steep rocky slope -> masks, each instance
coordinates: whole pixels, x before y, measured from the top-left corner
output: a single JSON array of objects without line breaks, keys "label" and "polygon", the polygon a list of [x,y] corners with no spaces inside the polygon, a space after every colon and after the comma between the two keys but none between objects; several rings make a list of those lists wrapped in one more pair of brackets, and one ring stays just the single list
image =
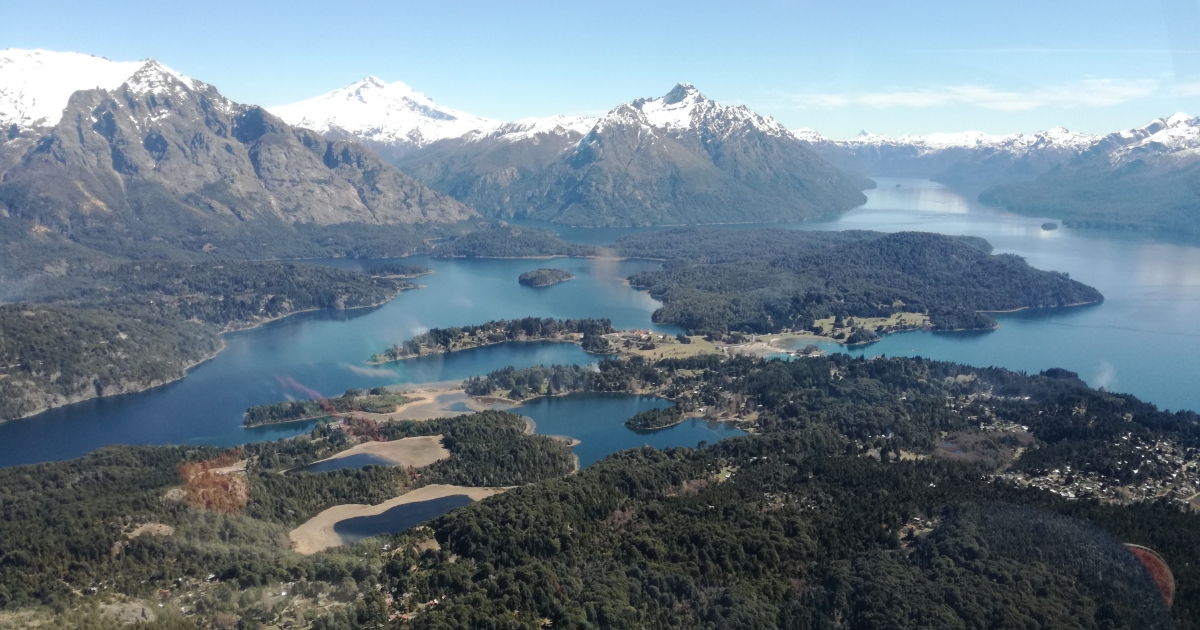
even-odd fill
[{"label": "steep rocky slope", "polygon": [[107,240],[165,242],[199,250],[237,232],[269,233],[292,225],[397,224],[458,221],[475,215],[466,206],[415,181],[357,142],[328,139],[312,131],[290,126],[259,107],[239,104],[224,98],[213,86],[191,80],[150,59],[116,89],[92,89],[73,92],[59,121],[15,159],[7,151],[9,165],[0,184],[0,219],[24,221],[34,227],[90,242],[102,250]]}]

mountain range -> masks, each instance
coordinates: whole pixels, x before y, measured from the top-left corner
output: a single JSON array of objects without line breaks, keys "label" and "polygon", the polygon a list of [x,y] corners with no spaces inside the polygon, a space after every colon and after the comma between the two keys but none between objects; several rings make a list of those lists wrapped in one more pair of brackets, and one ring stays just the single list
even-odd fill
[{"label": "mountain range", "polygon": [[442,108],[402,84],[384,84],[370,78],[317,98],[271,110],[295,125],[317,123],[320,130],[347,133],[385,145],[376,149],[423,183],[452,196],[486,216],[534,218],[564,224],[591,226],[747,222],[798,220],[847,209],[866,201],[859,189],[872,185],[864,178],[844,174],[817,156],[780,123],[741,106],[722,106],[688,84],[679,84],[662,97],[630,101],[596,118],[560,116],[501,123]]},{"label": "mountain range", "polygon": [[1060,127],[1032,134],[990,135],[974,132],[891,138],[864,132],[846,141],[831,140],[808,128],[793,133],[810,144],[817,153],[838,167],[871,176],[928,178],[939,181],[988,203],[1024,214],[1057,218],[1074,227],[1090,227],[1167,230],[1188,236],[1200,236],[1200,119],[1178,112],[1170,117],[1155,119],[1142,126],[1103,135],[1079,134]]},{"label": "mountain range", "polygon": [[[864,132],[849,140],[831,140],[808,128],[789,130],[743,107],[722,107],[684,83],[658,99],[639,99],[614,108],[601,117],[561,116],[504,123],[441,107],[405,86],[369,79],[303,103],[272,109],[293,124],[334,121],[320,129],[360,137],[414,177],[489,216],[534,218],[579,225],[769,221],[801,218],[849,207],[862,200],[849,189],[871,187],[868,177],[911,177],[932,179],[985,202],[1022,213],[1063,219],[1069,225],[1183,230],[1200,234],[1200,120],[1182,113],[1107,135],[1084,134],[1059,127],[1039,132],[1004,135],[969,132],[891,137]],[[378,112],[388,95],[398,95],[387,114]]]},{"label": "mountain range", "polygon": [[[3,113],[9,136],[3,147],[0,218],[21,223],[33,234],[55,234],[109,253],[126,255],[140,246],[149,250],[161,243],[192,251],[206,250],[251,233],[259,240],[281,235],[296,225],[329,226],[343,224],[394,225],[455,222],[478,216],[456,200],[420,184],[355,140],[332,139],[310,130],[291,126],[259,106],[239,104],[223,96],[211,85],[189,78],[153,60],[142,61],[123,79],[116,78],[134,66],[76,54],[41,51],[4,51],[0,58],[0,78],[25,77],[25,85],[5,84]],[[47,102],[68,92],[62,85],[78,79],[77,87],[62,104]],[[53,88],[42,87],[30,67],[40,68]],[[59,106],[58,118],[46,113]]]},{"label": "mountain range", "polygon": [[862,203],[872,177],[921,177],[939,181],[986,202],[1024,213],[1062,218],[1070,225],[1200,230],[1200,120],[1181,114],[1101,137],[1057,128],[1030,134],[994,135],[972,132],[890,137],[865,132],[848,140],[831,140],[810,129],[792,130],[743,106],[723,106],[683,82],[661,97],[634,99],[596,117],[564,115],[504,122],[445,107],[404,84],[370,77],[315,98],[268,109],[227,100],[213,87],[152,61],[115,62],[78,53],[0,50],[0,205],[5,216],[73,239],[96,232],[130,241],[161,239],[192,250],[208,248],[216,235],[307,226],[453,223],[479,215],[495,218],[521,217],[580,226],[765,222],[803,219],[838,212]]}]

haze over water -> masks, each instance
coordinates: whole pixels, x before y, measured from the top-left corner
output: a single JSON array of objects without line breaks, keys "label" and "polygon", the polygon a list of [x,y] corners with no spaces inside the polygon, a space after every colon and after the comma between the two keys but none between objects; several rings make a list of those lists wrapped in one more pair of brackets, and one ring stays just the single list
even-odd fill
[{"label": "haze over water", "polygon": [[[406,292],[383,307],[346,312],[308,312],[254,330],[226,335],[227,348],[217,358],[194,369],[184,380],[142,393],[90,401],[0,425],[0,466],[74,458],[106,444],[233,444],[284,437],[306,431],[312,424],[284,425],[247,430],[240,427],[247,406],[315,395],[336,395],[348,388],[460,379],[509,365],[593,362],[595,358],[571,344],[519,343],[377,366],[363,363],[371,354],[428,328],[480,323],[493,319],[533,316],[569,318],[609,317],[618,328],[647,328],[658,302],[623,282],[632,272],[659,267],[651,261],[541,260],[480,260],[411,258],[402,262],[430,266],[436,272],[417,281],[427,287]],[[995,315],[1002,325],[996,331],[955,333],[911,332],[886,336],[878,343],[850,350],[855,355],[919,356],[1035,372],[1054,366],[1076,371],[1091,384],[1130,393],[1168,409],[1200,407],[1200,248],[1159,242],[1147,234],[1041,229],[1042,219],[1019,216],[977,204],[941,186],[924,181],[879,179],[879,188],[867,192],[868,204],[829,220],[783,225],[795,229],[827,230],[868,229],[887,231],[913,230],[981,236],[999,251],[1024,256],[1036,268],[1059,271],[1099,289],[1107,299],[1100,305]],[[516,280],[519,273],[547,265],[570,270],[578,279],[543,289],[521,287]],[[637,229],[586,229],[552,227],[569,240],[603,245]],[[676,445],[712,438],[710,429],[699,425],[672,433]],[[346,267],[368,267],[385,261],[335,260],[326,263]],[[563,421],[538,421],[556,433],[569,433]],[[624,413],[625,403],[612,402],[612,414]],[[631,441],[614,438],[607,442],[623,449]],[[825,350],[844,351],[837,343],[821,342]],[[672,326],[655,326],[664,332],[676,332]]]}]

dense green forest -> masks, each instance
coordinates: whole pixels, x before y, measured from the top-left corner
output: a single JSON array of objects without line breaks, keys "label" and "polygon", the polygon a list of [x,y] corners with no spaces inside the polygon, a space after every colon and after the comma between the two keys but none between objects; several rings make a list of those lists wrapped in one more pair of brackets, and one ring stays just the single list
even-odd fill
[{"label": "dense green forest", "polygon": [[563,256],[593,256],[599,253],[596,247],[565,242],[556,233],[543,229],[501,224],[477,230],[434,244],[432,255],[448,257],[505,258]]},{"label": "dense green forest", "polygon": [[184,368],[216,353],[222,345],[217,333],[251,326],[303,310],[355,308],[379,304],[416,285],[400,278],[376,276],[305,263],[251,262],[194,263],[145,261],[94,266],[75,273],[66,273],[27,286],[23,296],[28,302],[0,308],[0,421],[86,398],[136,391],[184,376]]},{"label": "dense green forest", "polygon": [[1022,627],[1172,627],[1153,583],[1118,542],[1137,542],[1161,551],[1176,574],[1174,623],[1189,629],[1200,616],[1200,570],[1191,559],[1200,551],[1200,517],[1168,500],[1113,505],[1107,490],[1064,497],[1005,480],[1004,462],[992,469],[984,459],[901,461],[901,452],[934,453],[948,439],[970,432],[995,449],[1029,429],[1038,444],[1011,465],[1047,477],[1061,468],[1098,473],[1110,483],[1151,484],[1173,480],[1180,467],[1149,465],[1168,443],[1188,454],[1185,467],[1195,477],[1200,418],[1192,412],[1166,413],[1134,398],[1090,389],[1072,373],[1055,369],[1036,376],[915,359],[858,359],[838,356],[789,362],[707,356],[681,360],[601,362],[598,372],[569,366],[504,369],[471,383],[480,390],[551,387],[558,391],[652,391],[689,403],[757,416],[759,435],[724,441],[705,450],[662,453],[646,450],[611,457],[571,478],[516,491],[434,521],[437,538],[453,554],[474,560],[470,567],[431,558],[413,559],[418,572],[392,574],[397,591],[416,591],[415,601],[441,596],[446,603],[416,619],[417,628],[499,624],[503,627],[535,627],[547,618],[556,627]]},{"label": "dense green forest", "polygon": [[285,401],[266,405],[251,406],[245,413],[244,426],[248,427],[324,417],[336,413],[361,412],[383,414],[394,412],[398,406],[411,402],[411,399],[399,393],[389,391],[383,388],[374,388],[367,391],[352,389],[337,397],[312,400]]},{"label": "dense green forest", "polygon": [[[239,451],[189,447],[109,447],[75,461],[0,469],[0,609],[50,605],[77,611],[116,592],[174,602],[161,589],[187,594],[185,618],[210,628],[218,613],[235,622],[278,624],[290,611],[257,604],[268,584],[295,583],[289,591],[331,603],[297,627],[594,627],[833,628],[1019,627],[1200,628],[1200,517],[1173,500],[1113,500],[1112,485],[1163,486],[1195,472],[1200,420],[1193,412],[1166,413],[1133,397],[1094,390],[1064,369],[1032,375],[910,358],[863,360],[840,355],[787,362],[707,355],[673,360],[605,359],[595,369],[573,366],[504,369],[466,383],[470,392],[644,391],[754,422],[756,434],[694,449],[640,449],[616,454],[573,476],[571,452],[561,440],[524,434],[524,421],[509,412],[489,412],[430,422],[321,424],[304,438],[243,446]],[[285,530],[338,503],[376,503],[425,483],[525,486],[434,519],[429,526],[303,557],[280,542]],[[327,457],[362,439],[393,439],[440,434],[452,457],[417,471],[374,466],[323,473],[278,474]],[[223,513],[169,499],[183,472],[206,462],[223,465],[238,458],[246,462],[246,499],[241,509]],[[1177,588],[1170,613],[1123,541],[1158,550],[1175,573]],[[1026,433],[1035,438],[1023,454],[1003,460],[942,455],[945,443],[969,435],[998,449]],[[1068,496],[1064,479],[1053,493],[1034,487],[1069,466],[1080,475],[1097,475],[1110,486]],[[129,536],[143,522],[174,527],[170,536]],[[1163,467],[1155,457],[1187,452],[1190,464]]]},{"label": "dense green forest", "polygon": [[654,313],[654,321],[681,325],[697,333],[732,330],[761,333],[810,329],[816,319],[831,317],[886,317],[898,312],[926,313],[935,329],[974,329],[995,327],[996,322],[981,312],[1096,302],[1104,299],[1098,291],[1058,273],[1033,269],[1015,255],[992,255],[986,241],[972,237],[952,237],[926,233],[818,232],[689,228],[629,235],[618,240],[613,249],[625,256],[667,258],[663,270],[637,273],[629,279],[634,286],[647,289],[665,305]]},{"label": "dense green forest", "polygon": [[151,315],[142,317],[118,314],[98,310],[39,304],[0,305],[0,421],[14,418],[43,409],[90,397],[138,390],[182,377],[186,367],[216,353],[222,344],[213,327],[176,318]]},{"label": "dense green forest", "polygon": [[[441,434],[451,457],[419,471],[374,466],[356,470],[282,475],[278,471],[310,463],[352,446],[354,433],[336,425],[319,425],[308,437],[249,445],[237,451],[207,447],[108,447],[73,461],[0,469],[0,612],[37,604],[63,611],[99,593],[123,593],[139,597],[150,597],[165,588],[191,591],[188,610],[207,618],[222,611],[240,616],[271,615],[237,593],[271,583],[304,581],[314,591],[343,589],[350,603],[362,593],[373,593],[382,564],[376,543],[366,558],[360,548],[338,548],[312,556],[301,556],[288,550],[285,531],[333,504],[376,503],[423,484],[518,485],[566,475],[575,463],[563,441],[524,433],[526,423],[517,416],[502,412],[485,412],[456,419],[394,423],[378,427],[382,439]],[[217,513],[172,497],[186,467],[222,458],[247,461],[248,501],[235,513]],[[140,524],[157,523],[174,529],[170,535],[130,535]]]},{"label": "dense green forest", "polygon": [[[383,569],[392,592],[413,593],[410,602],[438,597],[442,602],[417,616],[411,627],[596,628],[673,627],[749,628],[1171,628],[1172,619],[1149,576],[1120,542],[1134,540],[1169,550],[1176,565],[1198,551],[1197,517],[1163,505],[1108,507],[1091,502],[1068,502],[1044,493],[988,483],[970,466],[940,462],[882,464],[869,458],[833,457],[844,447],[836,435],[817,427],[789,433],[732,439],[700,451],[630,451],[606,459],[576,476],[517,490],[435,520],[431,525],[444,555],[416,557]],[[1196,627],[1182,599],[1177,599],[1173,622],[1182,628]]]},{"label": "dense green forest", "polygon": [[353,308],[376,305],[415,285],[398,278],[377,276],[320,265],[300,263],[261,262],[182,263],[155,261],[121,264],[101,270],[66,276],[41,283],[27,292],[28,301],[62,303],[117,312],[151,313],[156,316],[196,320],[227,328],[237,328],[304,310]]},{"label": "dense green forest", "polygon": [[602,335],[614,332],[610,319],[561,320],[550,318],[529,317],[518,320],[497,320],[478,325],[446,328],[434,328],[372,356],[369,361],[375,363],[394,361],[426,354],[448,352],[503,342],[560,339],[576,336],[586,351],[600,353],[608,350],[608,344]]},{"label": "dense green forest", "polygon": [[544,287],[574,279],[574,275],[562,269],[548,268],[541,268],[520,274],[518,278],[519,284],[534,287]]}]

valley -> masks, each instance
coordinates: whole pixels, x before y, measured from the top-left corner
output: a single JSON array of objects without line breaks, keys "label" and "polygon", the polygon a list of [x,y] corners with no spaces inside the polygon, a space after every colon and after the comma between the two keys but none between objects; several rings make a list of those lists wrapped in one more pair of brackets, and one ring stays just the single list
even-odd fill
[{"label": "valley", "polygon": [[[371,76],[319,96],[269,108],[235,99],[154,59],[120,62],[81,53],[0,49],[0,627],[174,630],[410,628],[661,628],[1200,627],[1200,396],[1192,382],[1200,366],[1200,248],[1195,246],[1200,119],[1180,114],[1107,135],[1051,130],[1003,135],[970,132],[832,139],[754,111],[718,80],[711,98],[686,81],[648,98],[604,89],[608,105],[510,121],[444,106],[406,84]],[[791,121],[821,100],[870,109],[892,96],[778,95],[775,110]],[[545,113],[568,101],[528,99],[520,106]],[[238,66],[197,65],[225,81]],[[232,81],[229,94],[255,94]]]}]

